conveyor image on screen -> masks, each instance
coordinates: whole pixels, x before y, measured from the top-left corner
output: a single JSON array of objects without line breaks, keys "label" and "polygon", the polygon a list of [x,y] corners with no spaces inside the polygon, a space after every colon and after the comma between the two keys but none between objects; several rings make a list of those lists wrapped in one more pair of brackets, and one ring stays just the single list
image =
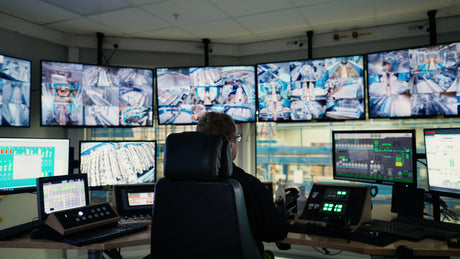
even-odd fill
[{"label": "conveyor image on screen", "polygon": [[30,114],[29,110],[30,104],[30,92],[31,70],[31,61],[19,59],[6,56],[0,55],[0,126],[28,127]]},{"label": "conveyor image on screen", "polygon": [[363,119],[364,111],[363,56],[358,56],[343,57],[274,63],[257,64],[257,72],[259,111],[259,121],[295,121]]},{"label": "conveyor image on screen", "polygon": [[80,144],[80,172],[88,175],[89,187],[96,187],[120,184],[127,184],[150,183],[155,182],[156,152],[156,141],[131,141],[127,142],[119,141],[107,141],[103,142],[93,141],[82,141]]},{"label": "conveyor image on screen", "polygon": [[438,115],[449,116],[457,116],[459,112],[458,92],[460,91],[460,73],[457,59],[460,52],[460,43],[452,43],[420,48],[407,49],[368,54],[369,114],[370,118],[389,117],[430,117]]},{"label": "conveyor image on screen", "polygon": [[201,67],[179,68],[157,68],[157,92],[158,104],[159,124],[193,124],[197,123],[201,115],[208,111],[223,112],[231,116],[237,122],[255,122],[256,104],[255,77],[255,66],[223,66],[221,67]]},{"label": "conveyor image on screen", "polygon": [[42,61],[42,125],[49,126],[138,126],[152,126],[153,88],[153,71],[148,69],[127,68],[69,63]]}]

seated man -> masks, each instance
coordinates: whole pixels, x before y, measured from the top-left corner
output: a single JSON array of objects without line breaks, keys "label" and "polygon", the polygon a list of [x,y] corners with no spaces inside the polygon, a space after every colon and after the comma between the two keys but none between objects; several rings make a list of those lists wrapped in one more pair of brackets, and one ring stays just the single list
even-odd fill
[{"label": "seated man", "polygon": [[[288,223],[284,216],[275,206],[273,202],[273,197],[270,196],[263,183],[253,176],[247,173],[242,169],[233,163],[233,173],[231,177],[237,180],[241,185],[243,189],[251,231],[262,256],[264,259],[264,247],[262,242],[274,242],[283,240],[287,236],[288,228]],[[224,134],[229,137],[233,161],[237,156],[238,142],[241,141],[242,136],[238,134],[236,124],[230,116],[224,113],[208,112],[201,117],[196,128],[197,131],[212,132],[216,132]]]}]

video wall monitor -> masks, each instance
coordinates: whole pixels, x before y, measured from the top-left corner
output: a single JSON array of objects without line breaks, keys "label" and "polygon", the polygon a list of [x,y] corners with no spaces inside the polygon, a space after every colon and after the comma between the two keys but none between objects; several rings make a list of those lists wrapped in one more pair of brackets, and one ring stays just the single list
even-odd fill
[{"label": "video wall monitor", "polygon": [[88,175],[89,187],[95,189],[106,187],[111,187],[112,185],[127,184],[154,183],[156,175],[156,141],[80,141],[80,172]]},{"label": "video wall monitor", "polygon": [[430,192],[444,196],[460,198],[460,192],[460,128],[438,128],[436,129],[424,129],[424,133],[426,153],[428,188]]},{"label": "video wall monitor", "polygon": [[0,126],[23,127],[30,127],[30,102],[31,80],[31,61],[2,55],[0,55],[0,114],[1,118],[0,122]]},{"label": "video wall monitor", "polygon": [[158,114],[158,121],[160,125],[171,124],[196,124],[203,113],[210,111],[226,113],[232,117],[236,123],[249,122],[256,122],[256,116],[255,66],[220,66],[218,67],[199,67],[177,68],[156,68],[157,92]]},{"label": "video wall monitor", "polygon": [[130,127],[153,126],[153,70],[147,69],[91,65],[75,63],[69,63],[50,61],[41,61],[41,126],[71,126],[94,127],[100,126],[105,127]]},{"label": "video wall monitor", "polygon": [[393,185],[398,184],[416,187],[417,182],[415,130],[373,130],[371,131],[332,131],[333,178],[339,180],[346,180],[360,182]]},{"label": "video wall monitor", "polygon": [[278,122],[293,121],[323,121],[346,120],[365,120],[364,98],[363,55],[356,56],[341,57],[273,63],[257,64],[258,116],[259,121],[274,121]]},{"label": "video wall monitor", "polygon": [[458,116],[460,109],[460,70],[459,66],[460,52],[460,43],[452,43],[426,47],[399,50],[367,54],[369,109],[369,118],[396,118],[413,117],[417,118]]},{"label": "video wall monitor", "polygon": [[89,192],[87,178],[87,174],[75,174],[73,175],[43,177],[37,178],[37,198],[38,216],[40,220],[46,220],[49,214],[55,212],[89,205]]},{"label": "video wall monitor", "polygon": [[68,175],[69,171],[69,151],[70,139],[49,139],[27,138],[0,138],[0,194],[27,192],[31,192],[36,190],[36,178],[53,176]]}]

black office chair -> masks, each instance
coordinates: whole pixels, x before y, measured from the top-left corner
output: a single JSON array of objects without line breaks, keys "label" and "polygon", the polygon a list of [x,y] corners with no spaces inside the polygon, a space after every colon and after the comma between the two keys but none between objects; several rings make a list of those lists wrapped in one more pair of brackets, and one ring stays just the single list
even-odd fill
[{"label": "black office chair", "polygon": [[234,258],[243,258],[252,259],[261,257],[251,233],[247,217],[246,209],[242,187],[236,180],[229,178],[232,172],[232,160],[229,139],[222,134],[198,132],[172,133],[166,139],[164,158],[164,177],[155,184],[155,198],[152,216],[151,237],[151,258],[197,258],[201,259],[208,258],[217,259]]}]

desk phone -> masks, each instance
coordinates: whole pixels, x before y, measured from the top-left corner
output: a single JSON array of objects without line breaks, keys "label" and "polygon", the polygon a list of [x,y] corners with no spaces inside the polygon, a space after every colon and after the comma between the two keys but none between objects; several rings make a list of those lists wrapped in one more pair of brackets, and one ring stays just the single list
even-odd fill
[{"label": "desk phone", "polygon": [[113,203],[117,212],[120,216],[119,223],[123,224],[128,223],[136,223],[151,224],[151,215],[153,207],[154,195],[154,184],[152,183],[150,184],[119,185],[113,186]]}]

